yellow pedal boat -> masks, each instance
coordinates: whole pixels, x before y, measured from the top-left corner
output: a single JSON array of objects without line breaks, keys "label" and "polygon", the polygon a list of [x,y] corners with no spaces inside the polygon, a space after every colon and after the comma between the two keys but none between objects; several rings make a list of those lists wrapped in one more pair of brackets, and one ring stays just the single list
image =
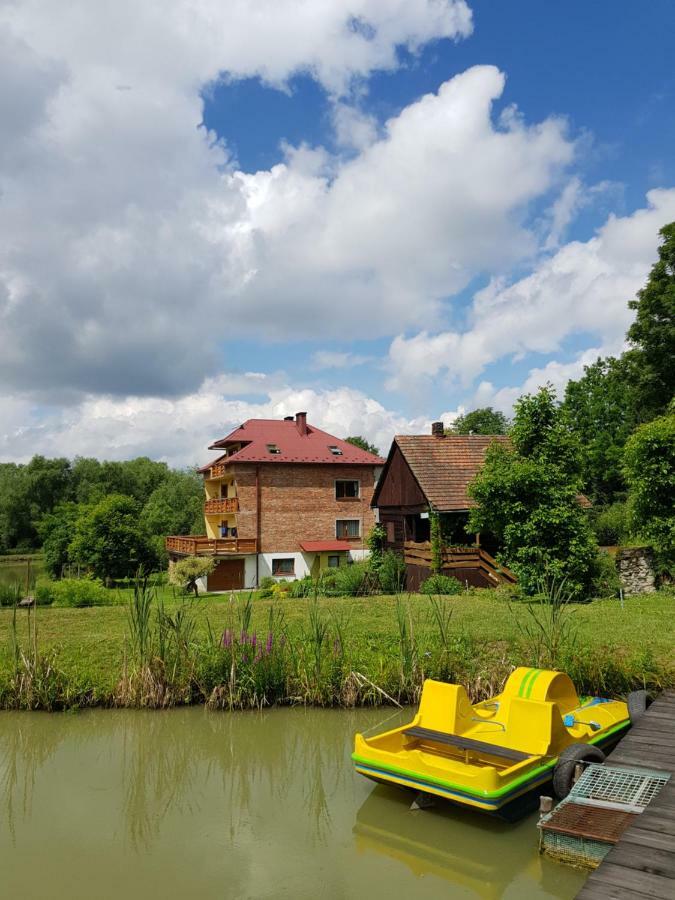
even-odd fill
[{"label": "yellow pedal boat", "polygon": [[563,796],[570,790],[577,762],[603,760],[601,749],[617,742],[631,722],[626,702],[596,698],[579,698],[570,677],[560,672],[522,667],[511,673],[502,693],[489,700],[471,705],[463,686],[426,679],[418,712],[410,724],[370,737],[357,733],[352,758],[357,772],[373,780],[443,797],[453,802],[488,812],[501,812],[503,808],[554,778],[556,793]]}]

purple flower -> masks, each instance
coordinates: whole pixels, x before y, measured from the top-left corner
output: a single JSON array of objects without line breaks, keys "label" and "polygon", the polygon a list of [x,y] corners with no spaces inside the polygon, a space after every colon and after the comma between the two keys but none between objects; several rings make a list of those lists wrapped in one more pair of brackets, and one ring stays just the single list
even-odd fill
[{"label": "purple flower", "polygon": [[273,644],[273,633],[270,631],[268,634],[265,649],[266,654],[268,655],[272,652]]},{"label": "purple flower", "polygon": [[251,648],[252,647],[255,651],[255,649],[257,645],[257,636],[255,632],[254,632],[250,639]]},{"label": "purple flower", "polygon": [[228,648],[232,646],[233,637],[232,632],[228,627],[223,633],[221,640],[221,646],[224,648]]},{"label": "purple flower", "polygon": [[245,629],[241,631],[240,639],[240,643],[243,645],[247,644],[248,640],[248,635]]}]

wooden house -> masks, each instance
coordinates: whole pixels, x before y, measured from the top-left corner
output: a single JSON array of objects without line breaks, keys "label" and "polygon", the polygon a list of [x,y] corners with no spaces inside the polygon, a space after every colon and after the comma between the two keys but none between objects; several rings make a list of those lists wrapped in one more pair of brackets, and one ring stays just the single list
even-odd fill
[{"label": "wooden house", "polygon": [[430,512],[439,514],[445,545],[442,571],[472,586],[494,586],[500,583],[516,581],[512,573],[497,563],[491,554],[497,549],[494,540],[488,535],[468,535],[465,530],[472,501],[467,494],[468,486],[483,464],[486,450],[494,441],[507,442],[506,436],[462,435],[446,435],[442,422],[435,422],[430,435],[403,435],[395,436],[371,503],[377,508],[379,521],[387,531],[387,547],[405,553],[408,589],[416,590],[431,571]]}]

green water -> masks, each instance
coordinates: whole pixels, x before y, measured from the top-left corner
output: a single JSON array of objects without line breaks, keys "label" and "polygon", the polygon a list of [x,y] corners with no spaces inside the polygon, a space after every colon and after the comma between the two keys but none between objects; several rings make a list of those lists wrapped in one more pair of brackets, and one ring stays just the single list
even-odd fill
[{"label": "green water", "polygon": [[44,563],[42,557],[37,556],[29,559],[24,557],[0,556],[0,585],[7,584],[7,585],[19,582],[24,590],[28,583],[30,589],[36,578],[43,577],[45,573]]},{"label": "green water", "polygon": [[388,715],[381,710],[346,711],[283,709],[257,713],[209,713],[200,707],[166,712],[92,711],[75,714],[0,713],[0,895],[4,898],[71,900],[98,898],[225,898],[415,898],[573,898],[585,876],[538,856],[535,818],[510,826],[442,805],[431,810],[409,811],[410,796],[393,788],[377,787],[353,773],[349,757],[353,731],[369,729]]}]

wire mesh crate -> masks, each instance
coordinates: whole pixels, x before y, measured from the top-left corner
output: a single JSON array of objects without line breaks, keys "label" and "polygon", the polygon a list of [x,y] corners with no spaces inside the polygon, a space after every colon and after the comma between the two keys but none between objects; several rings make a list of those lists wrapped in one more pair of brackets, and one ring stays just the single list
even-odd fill
[{"label": "wire mesh crate", "polygon": [[591,868],[597,867],[609,850],[658,793],[671,776],[667,773],[644,769],[591,764],[586,767],[569,794],[559,805],[540,819],[540,851],[569,864]]}]

